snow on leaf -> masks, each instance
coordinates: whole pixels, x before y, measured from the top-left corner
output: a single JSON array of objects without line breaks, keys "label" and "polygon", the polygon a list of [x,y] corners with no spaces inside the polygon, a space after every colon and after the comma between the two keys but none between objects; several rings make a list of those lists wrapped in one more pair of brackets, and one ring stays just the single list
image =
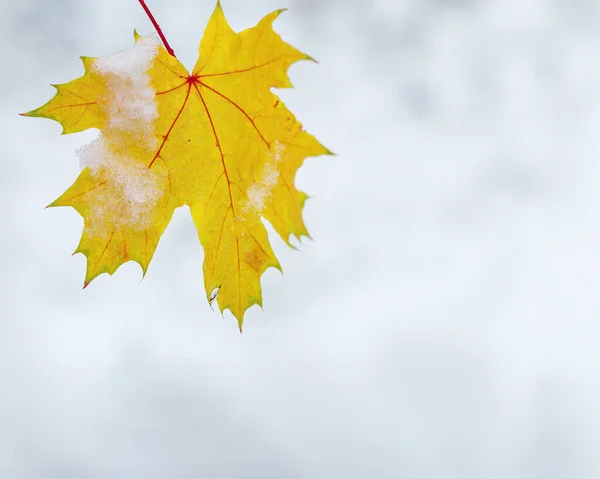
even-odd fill
[{"label": "snow on leaf", "polygon": [[252,183],[247,193],[248,200],[247,204],[243,207],[244,212],[251,209],[260,214],[264,208],[265,199],[271,196],[279,175],[278,164],[281,160],[281,156],[285,150],[284,146],[276,140],[272,144],[274,151],[269,151],[265,162],[263,166],[263,170],[259,181]]},{"label": "snow on leaf", "polygon": [[173,56],[169,55],[154,36],[135,36],[135,45],[103,59],[83,58],[85,75],[65,85],[58,85],[56,95],[47,104],[24,115],[48,117],[61,123],[65,134],[94,127],[101,131],[98,138],[78,151],[82,170],[75,183],[50,206],[72,206],[84,217],[84,229],[77,251],[87,256],[86,285],[102,272],[112,274],[123,262],[137,261],[145,273],[159,241],[176,207],[188,204],[205,254],[203,270],[208,303],[217,302],[221,312],[228,308],[242,325],[244,312],[253,304],[262,304],[260,277],[269,266],[280,269],[261,219],[266,219],[287,243],[291,234],[299,238],[308,234],[301,215],[306,195],[295,188],[293,179],[306,157],[331,153],[306,131],[270,88],[292,87],[286,72],[292,63],[311,58],[286,43],[271,28],[281,10],[265,16],[256,26],[236,34],[228,24],[218,2],[200,43],[199,58],[191,73]]}]

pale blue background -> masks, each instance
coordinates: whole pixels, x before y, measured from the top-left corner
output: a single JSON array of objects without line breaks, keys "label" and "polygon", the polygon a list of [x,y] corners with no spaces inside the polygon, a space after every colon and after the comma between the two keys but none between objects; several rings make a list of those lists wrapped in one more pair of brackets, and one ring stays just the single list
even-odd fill
[{"label": "pale blue background", "polygon": [[[59,124],[16,116],[45,102],[54,92],[47,84],[65,82],[82,74],[79,55],[104,56],[131,42],[133,28],[146,33],[153,29],[136,1],[0,0],[0,163],[0,476],[4,479],[53,478],[323,478],[590,479],[600,477],[600,2],[588,0],[223,0],[225,11],[235,29],[250,27],[266,12],[288,6],[275,28],[289,41],[319,60],[320,66],[302,62],[290,70],[296,88],[281,96],[307,128],[340,156],[308,159],[296,183],[312,196],[304,213],[313,241],[292,252],[275,236],[272,242],[286,274],[270,271],[263,277],[264,309],[249,310],[241,336],[232,317],[212,313],[205,300],[201,271],[202,253],[187,209],[178,210],[141,285],[139,266],[129,263],[113,277],[102,276],[83,292],[84,256],[71,257],[83,223],[71,208],[44,210],[78,175],[77,147],[93,139],[95,132],[60,137]],[[180,60],[193,66],[201,33],[214,5],[211,0],[148,0]]]}]

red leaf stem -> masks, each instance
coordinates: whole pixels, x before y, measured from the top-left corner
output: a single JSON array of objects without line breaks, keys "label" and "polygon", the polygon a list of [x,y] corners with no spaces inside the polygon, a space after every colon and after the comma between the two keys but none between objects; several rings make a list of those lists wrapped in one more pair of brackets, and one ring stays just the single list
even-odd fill
[{"label": "red leaf stem", "polygon": [[171,56],[175,57],[175,54],[173,50],[170,46],[159,25],[148,7],[145,2],[145,0],[138,0],[140,4],[149,18],[158,34],[164,45],[167,51]]}]

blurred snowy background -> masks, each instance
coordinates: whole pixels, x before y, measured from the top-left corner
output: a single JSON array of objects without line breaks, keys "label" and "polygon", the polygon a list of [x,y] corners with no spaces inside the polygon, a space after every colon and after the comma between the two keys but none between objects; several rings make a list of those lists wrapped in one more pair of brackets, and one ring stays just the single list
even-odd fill
[{"label": "blurred snowy background", "polygon": [[[296,183],[312,196],[304,214],[314,240],[293,251],[271,235],[285,276],[271,269],[263,278],[264,312],[255,307],[247,313],[242,336],[232,316],[210,312],[202,287],[202,252],[187,208],[176,212],[143,282],[138,265],[127,264],[112,277],[102,276],[83,292],[84,256],[69,257],[77,244],[83,222],[73,209],[43,209],[77,177],[77,148],[95,137],[95,131],[61,137],[58,123],[16,116],[47,101],[54,94],[49,84],[69,81],[82,73],[79,55],[103,56],[130,44],[134,27],[143,33],[154,31],[136,1],[0,0],[0,132],[0,212],[0,476],[4,479],[53,478],[341,478],[574,479],[600,478],[600,2],[589,0],[223,0],[224,11],[237,31],[251,26],[272,9],[290,7],[275,24],[284,39],[318,59],[321,64],[299,63],[290,72],[296,88],[280,95],[309,131],[340,156],[308,159]],[[215,3],[210,0],[148,1],[181,61],[192,67],[201,33]]]}]

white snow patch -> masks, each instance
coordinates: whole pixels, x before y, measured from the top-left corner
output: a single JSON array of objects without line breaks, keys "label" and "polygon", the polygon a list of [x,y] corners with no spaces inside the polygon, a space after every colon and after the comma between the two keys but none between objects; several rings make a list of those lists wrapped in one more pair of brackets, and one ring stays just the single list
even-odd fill
[{"label": "white snow patch", "polygon": [[248,201],[244,208],[244,213],[250,210],[254,210],[257,214],[263,212],[265,201],[271,196],[279,176],[278,163],[280,162],[285,151],[285,146],[276,140],[274,143],[274,149],[268,153],[268,157],[261,176],[260,181],[252,184],[247,193]]},{"label": "white snow patch", "polygon": [[156,147],[156,139],[154,133],[154,121],[158,116],[154,90],[152,89],[147,71],[151,68],[153,60],[157,54],[160,41],[156,35],[147,35],[139,38],[135,44],[109,56],[95,60],[92,69],[103,77],[107,85],[108,93],[105,103],[105,107],[108,121],[106,135],[116,142],[123,141],[123,146],[142,143],[151,149]]},{"label": "white snow patch", "polygon": [[107,213],[111,215],[111,223],[115,226],[134,225],[141,228],[148,228],[153,220],[149,214],[157,201],[162,195],[158,179],[154,172],[145,165],[127,156],[113,151],[102,136],[79,150],[80,162],[89,168],[92,174],[107,180],[107,184],[101,191],[96,193],[93,212],[90,216],[90,227],[102,231],[102,223]]},{"label": "white snow patch", "polygon": [[88,167],[94,176],[100,175],[107,183],[96,199],[90,221],[99,225],[107,214],[111,215],[111,223],[134,225],[143,228],[149,226],[151,219],[148,214],[161,196],[160,184],[154,170],[132,157],[132,149],[136,150],[136,155],[147,152],[150,159],[158,146],[154,129],[154,122],[158,115],[154,91],[151,86],[148,72],[157,53],[160,42],[156,35],[141,36],[134,45],[112,55],[95,60],[92,69],[106,81],[107,94],[103,102],[107,118],[106,125],[98,138],[78,151],[81,169]]}]

